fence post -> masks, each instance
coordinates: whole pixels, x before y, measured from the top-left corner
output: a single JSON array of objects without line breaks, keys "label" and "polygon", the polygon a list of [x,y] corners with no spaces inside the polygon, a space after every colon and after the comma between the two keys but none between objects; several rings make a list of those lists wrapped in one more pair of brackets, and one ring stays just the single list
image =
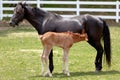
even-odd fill
[{"label": "fence post", "polygon": [[37,7],[40,8],[40,0],[37,0]]},{"label": "fence post", "polygon": [[4,19],[3,18],[3,7],[2,0],[0,0],[0,20]]},{"label": "fence post", "polygon": [[116,1],[116,21],[118,24],[119,20],[119,1]]},{"label": "fence post", "polygon": [[77,8],[76,14],[79,15],[80,15],[79,10],[80,6],[79,5],[79,0],[77,0],[76,3],[76,10]]}]

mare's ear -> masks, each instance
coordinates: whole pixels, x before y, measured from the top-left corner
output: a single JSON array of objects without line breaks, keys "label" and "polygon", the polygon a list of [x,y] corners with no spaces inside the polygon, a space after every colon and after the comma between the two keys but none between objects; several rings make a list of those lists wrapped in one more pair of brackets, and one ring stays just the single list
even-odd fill
[{"label": "mare's ear", "polygon": [[30,5],[26,3],[26,2],[25,0],[22,4],[24,5],[22,6],[28,6]]},{"label": "mare's ear", "polygon": [[21,8],[26,8],[24,7],[29,5],[25,3],[27,2],[20,2],[19,4],[23,7]]}]

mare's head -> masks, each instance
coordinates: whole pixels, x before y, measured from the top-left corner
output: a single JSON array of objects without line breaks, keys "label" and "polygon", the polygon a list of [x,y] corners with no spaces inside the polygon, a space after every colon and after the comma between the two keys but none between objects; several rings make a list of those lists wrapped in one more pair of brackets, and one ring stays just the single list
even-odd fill
[{"label": "mare's head", "polygon": [[21,22],[24,18],[25,12],[25,8],[26,4],[24,3],[18,3],[15,8],[14,11],[13,16],[12,16],[10,21],[9,24],[14,27],[16,26],[14,25],[18,25],[20,21]]}]

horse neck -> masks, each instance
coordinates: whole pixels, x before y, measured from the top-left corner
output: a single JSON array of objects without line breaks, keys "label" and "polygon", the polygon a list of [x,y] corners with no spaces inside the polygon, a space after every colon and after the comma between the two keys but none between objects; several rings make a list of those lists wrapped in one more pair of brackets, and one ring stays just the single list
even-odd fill
[{"label": "horse neck", "polygon": [[29,23],[37,30],[38,34],[41,34],[42,32],[42,25],[44,17],[38,16],[40,17],[36,16],[31,10],[33,9],[27,8],[26,7],[27,11],[25,13],[25,19],[28,20]]},{"label": "horse neck", "polygon": [[42,23],[39,19],[35,19],[31,17],[32,18],[26,18],[31,25],[37,30],[38,34],[41,34],[42,30],[41,32],[42,28],[41,30],[42,26],[41,28],[42,24]]}]

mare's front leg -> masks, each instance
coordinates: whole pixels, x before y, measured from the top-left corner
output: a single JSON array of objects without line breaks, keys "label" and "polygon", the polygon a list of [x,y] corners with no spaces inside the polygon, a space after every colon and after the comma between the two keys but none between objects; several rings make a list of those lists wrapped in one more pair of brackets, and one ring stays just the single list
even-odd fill
[{"label": "mare's front leg", "polygon": [[53,50],[52,48],[49,56],[49,68],[51,73],[52,73],[54,69],[53,60]]},{"label": "mare's front leg", "polygon": [[69,49],[63,49],[63,73],[66,74],[68,75],[66,76],[70,76],[69,70],[68,67],[68,59]]}]

